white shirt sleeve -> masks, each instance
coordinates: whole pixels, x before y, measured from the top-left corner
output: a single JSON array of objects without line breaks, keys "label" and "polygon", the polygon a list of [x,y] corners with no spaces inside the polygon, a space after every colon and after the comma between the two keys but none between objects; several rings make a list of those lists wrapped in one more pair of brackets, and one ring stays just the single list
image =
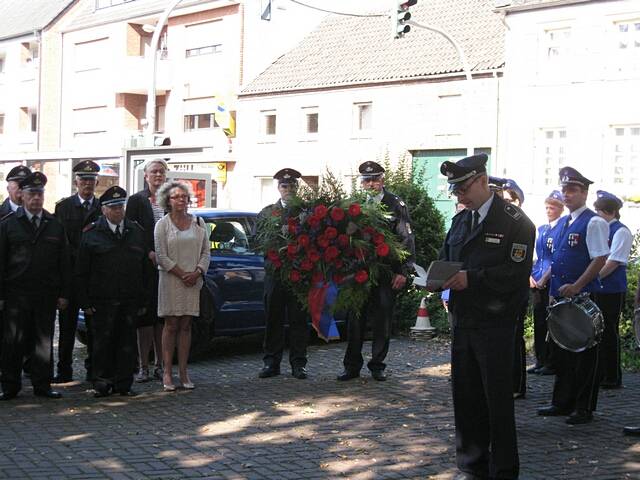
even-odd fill
[{"label": "white shirt sleeve", "polygon": [[608,259],[616,261],[626,265],[628,261],[631,251],[633,241],[633,237],[630,231],[626,228],[619,228],[614,235],[611,244],[610,253]]},{"label": "white shirt sleeve", "polygon": [[609,254],[608,235],[609,237],[609,224],[602,218],[598,216],[593,216],[590,220],[587,226],[586,243],[591,259]]}]

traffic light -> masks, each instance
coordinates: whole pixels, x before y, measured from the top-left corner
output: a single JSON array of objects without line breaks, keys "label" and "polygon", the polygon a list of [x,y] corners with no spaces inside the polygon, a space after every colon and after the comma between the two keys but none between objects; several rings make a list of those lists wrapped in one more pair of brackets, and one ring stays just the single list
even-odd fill
[{"label": "traffic light", "polygon": [[391,21],[391,26],[393,38],[400,38],[410,31],[411,27],[405,23],[411,19],[411,13],[409,12],[409,8],[417,3],[417,0],[392,0],[392,5],[390,13]]}]

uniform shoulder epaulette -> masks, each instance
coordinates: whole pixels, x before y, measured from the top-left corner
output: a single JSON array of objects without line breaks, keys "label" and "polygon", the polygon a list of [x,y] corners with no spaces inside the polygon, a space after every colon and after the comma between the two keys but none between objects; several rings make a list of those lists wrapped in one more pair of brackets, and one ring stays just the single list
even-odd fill
[{"label": "uniform shoulder epaulette", "polygon": [[144,228],[137,220],[127,219],[130,222],[135,225],[143,231],[145,230]]},{"label": "uniform shoulder epaulette", "polygon": [[504,209],[505,213],[506,213],[515,220],[518,221],[522,219],[524,215],[524,214],[521,209],[514,205],[509,203],[505,205]]},{"label": "uniform shoulder epaulette", "polygon": [[466,211],[466,209],[463,209],[458,212],[456,213],[455,214],[452,218],[455,218],[459,216],[464,214]]},{"label": "uniform shoulder epaulette", "polygon": [[83,228],[83,233],[87,232],[95,228],[96,226],[96,222],[93,222],[87,225]]},{"label": "uniform shoulder epaulette", "polygon": [[5,215],[1,217],[0,216],[0,221],[2,221],[6,219],[15,213],[14,211],[11,211],[9,212]]},{"label": "uniform shoulder epaulette", "polygon": [[70,197],[65,197],[59,200],[55,203],[57,205],[63,202],[69,198]]}]

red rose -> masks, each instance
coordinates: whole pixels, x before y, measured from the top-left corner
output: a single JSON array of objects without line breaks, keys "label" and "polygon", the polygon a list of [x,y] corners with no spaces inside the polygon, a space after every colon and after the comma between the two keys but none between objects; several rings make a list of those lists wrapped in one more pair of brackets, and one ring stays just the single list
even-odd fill
[{"label": "red rose", "polygon": [[321,257],[318,251],[316,250],[310,250],[307,255],[308,255],[308,258],[310,261],[315,263],[319,261]]},{"label": "red rose", "polygon": [[337,241],[340,246],[344,248],[346,248],[349,244],[349,239],[348,235],[344,234],[340,234],[337,238]]},{"label": "red rose", "polygon": [[372,236],[376,233],[375,229],[370,226],[368,226],[363,228],[363,233],[368,235]]},{"label": "red rose", "polygon": [[342,268],[344,264],[344,262],[340,259],[336,259],[334,263],[335,267],[338,269]]},{"label": "red rose", "polygon": [[329,239],[324,235],[320,235],[317,239],[316,243],[317,243],[320,248],[327,248],[329,245]]},{"label": "red rose", "polygon": [[324,276],[322,272],[323,271],[315,271],[312,276],[312,282],[315,283],[323,282],[324,280]]},{"label": "red rose", "polygon": [[301,276],[300,272],[296,270],[292,270],[290,273],[289,277],[290,281],[294,282],[295,283],[299,282],[301,278]]},{"label": "red rose", "polygon": [[307,220],[308,224],[313,228],[317,227],[320,223],[320,217],[319,217],[315,215],[311,215]]},{"label": "red rose", "polygon": [[348,212],[351,217],[356,217],[360,215],[361,213],[361,209],[360,205],[356,203],[349,206],[348,211]]},{"label": "red rose", "polygon": [[306,258],[302,260],[300,264],[300,269],[304,271],[311,271],[313,268],[313,263],[307,258]]},{"label": "red rose", "polygon": [[273,265],[275,269],[279,269],[282,265],[282,263],[280,259],[279,258],[272,261],[272,265]]},{"label": "red rose", "polygon": [[326,262],[330,262],[338,257],[339,253],[339,250],[334,246],[330,246],[325,250],[324,255],[324,259]]},{"label": "red rose", "polygon": [[334,283],[338,284],[342,283],[344,279],[343,275],[337,273],[333,275],[333,279]]},{"label": "red rose", "polygon": [[287,252],[288,256],[294,256],[296,253],[298,248],[296,244],[294,243],[290,243],[287,247]]},{"label": "red rose", "polygon": [[366,256],[366,252],[363,248],[359,247],[358,246],[355,250],[354,248],[354,256],[360,260],[364,260]]},{"label": "red rose", "polygon": [[368,279],[368,274],[366,270],[360,270],[355,273],[355,274],[354,278],[356,282],[361,284],[366,282]]},{"label": "red rose", "polygon": [[320,204],[321,205],[317,205],[314,209],[314,215],[318,217],[320,219],[325,218],[328,212],[328,208],[324,205]]},{"label": "red rose", "polygon": [[281,215],[281,210],[277,209],[275,209],[271,211],[271,216],[273,217],[277,217]]},{"label": "red rose", "polygon": [[333,239],[337,237],[338,233],[337,229],[334,227],[330,227],[332,226],[325,228],[324,236],[329,239]]},{"label": "red rose", "polygon": [[377,245],[379,245],[383,243],[384,241],[384,235],[380,234],[381,233],[377,233],[373,235],[373,243]]},{"label": "red rose", "polygon": [[306,234],[301,234],[298,238],[298,243],[301,247],[306,248],[309,246],[310,242],[310,237]]},{"label": "red rose", "polygon": [[376,250],[377,255],[381,257],[386,257],[389,253],[390,249],[388,244],[384,243],[380,243],[382,244],[377,245]]},{"label": "red rose", "polygon": [[333,207],[330,214],[331,218],[336,222],[339,222],[344,219],[345,215],[345,214],[344,210],[339,207]]},{"label": "red rose", "polygon": [[294,235],[295,235],[296,231],[296,226],[290,225],[288,225],[288,230],[289,234]]},{"label": "red rose", "polygon": [[279,260],[279,255],[277,251],[275,250],[269,250],[267,253],[267,257],[270,261],[275,262],[273,261]]}]

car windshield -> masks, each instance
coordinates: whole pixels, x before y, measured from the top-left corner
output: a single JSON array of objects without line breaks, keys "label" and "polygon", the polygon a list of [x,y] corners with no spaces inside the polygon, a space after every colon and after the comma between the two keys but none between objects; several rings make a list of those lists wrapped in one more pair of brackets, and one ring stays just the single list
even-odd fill
[{"label": "car windshield", "polygon": [[221,255],[236,255],[253,254],[249,240],[251,229],[251,220],[247,218],[209,218],[205,220],[209,233],[210,246],[212,254]]}]

